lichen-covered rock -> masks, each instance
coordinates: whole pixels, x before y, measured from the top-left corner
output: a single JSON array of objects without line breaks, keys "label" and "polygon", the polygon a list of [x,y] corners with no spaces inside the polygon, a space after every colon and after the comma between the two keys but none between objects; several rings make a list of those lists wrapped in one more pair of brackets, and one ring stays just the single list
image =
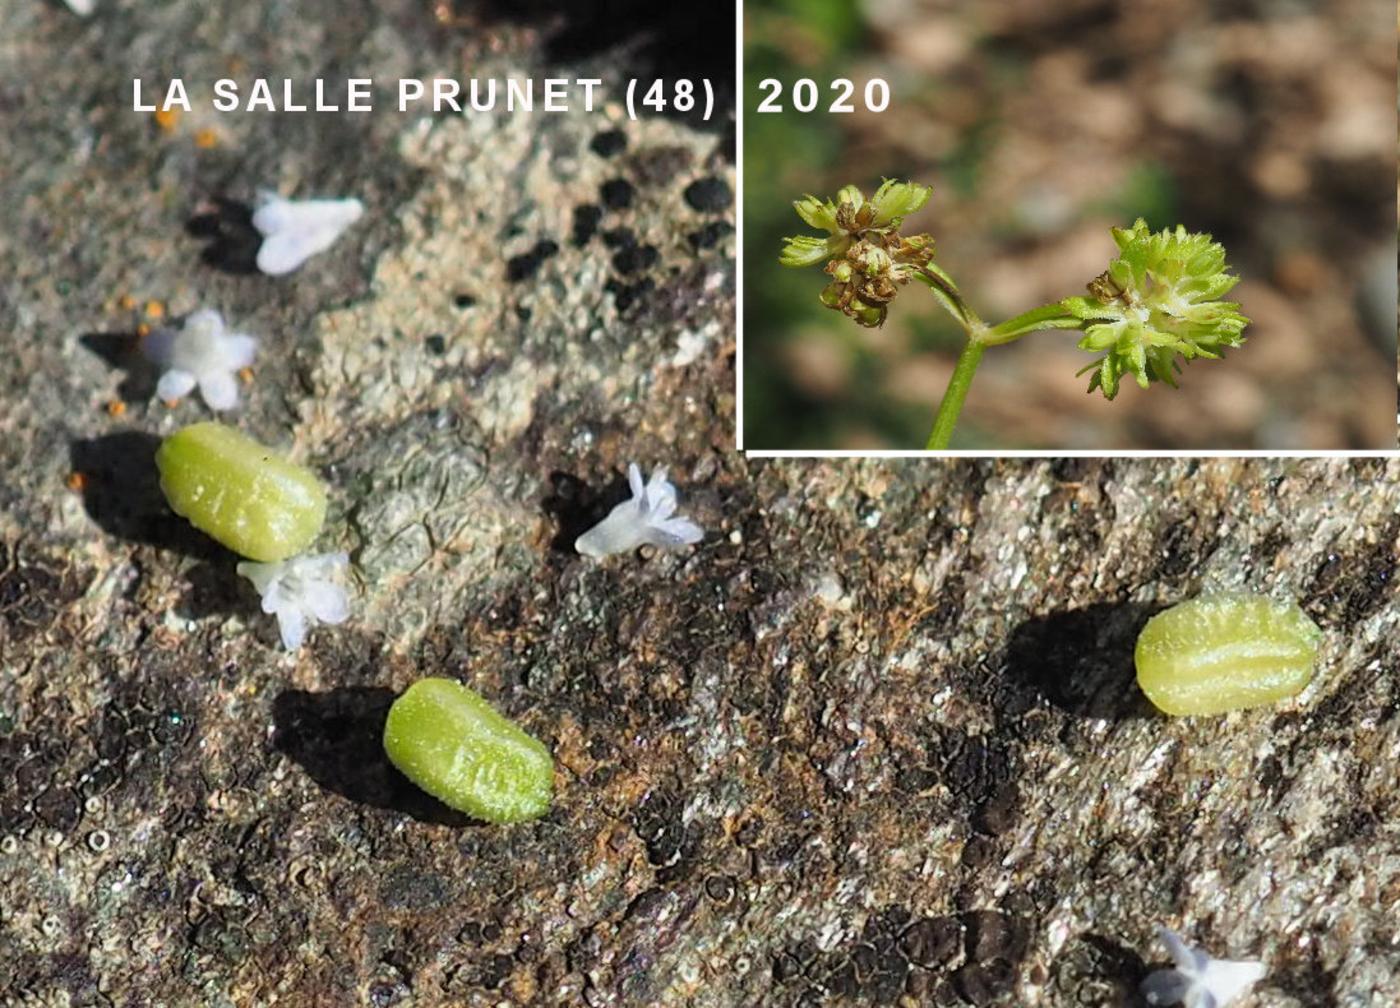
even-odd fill
[{"label": "lichen-covered rock", "polygon": [[[685,201],[692,181],[733,175],[718,136],[666,118],[628,122],[614,111],[530,117],[183,117],[168,130],[122,106],[128,51],[182,66],[190,80],[223,76],[228,53],[267,53],[265,64],[308,76],[332,62],[384,76],[518,72],[541,65],[549,36],[488,19],[461,33],[434,23],[426,2],[368,6],[169,3],[76,18],[45,3],[0,5],[0,133],[8,137],[0,266],[17,298],[0,301],[0,466],[0,989],[0,1003],[129,1004],[623,1005],[992,1000],[1046,1007],[1124,999],[1150,969],[1155,923],[1269,963],[1265,989],[1282,1004],[1393,1003],[1398,746],[1395,613],[1400,465],[1387,461],[757,462],[733,454],[733,245],[724,216]],[[264,443],[294,441],[331,487],[323,548],[346,550],[362,578],[354,620],[287,656],[233,562],[166,509],[153,473],[158,437],[203,416],[197,404],[153,404],[127,339],[151,299],[179,312],[214,302],[264,337],[241,425]],[[1155,717],[1133,684],[1132,645],[1144,620],[1178,597],[1244,588],[1293,596],[1327,634],[1316,677],[1285,714],[1260,709],[1197,725]],[[410,785],[383,756],[382,727],[394,695],[425,674],[468,680],[554,754],[559,784],[548,815],[505,831],[473,825]],[[282,280],[220,270],[245,263],[229,216],[211,239],[182,230],[202,197],[246,198],[275,179],[285,191],[356,192],[367,212],[333,249]],[[683,552],[589,564],[570,545],[626,495],[625,464],[632,458],[665,459],[706,542]],[[604,234],[625,229],[658,257],[639,272],[616,273]],[[629,208],[602,208],[598,187],[618,177],[636,189]],[[618,59],[575,51],[578,73],[617,73]],[[579,207],[598,207],[597,230],[574,242]]]}]

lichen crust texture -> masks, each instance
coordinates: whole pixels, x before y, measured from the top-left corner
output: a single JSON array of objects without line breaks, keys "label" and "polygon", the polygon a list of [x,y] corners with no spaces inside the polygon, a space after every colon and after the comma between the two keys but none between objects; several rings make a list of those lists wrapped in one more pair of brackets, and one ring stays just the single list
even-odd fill
[{"label": "lichen crust texture", "polygon": [[327,509],[327,496],[321,483],[313,472],[284,458],[233,428],[214,421],[187,426],[164,440],[156,454],[161,487],[172,509],[199,529],[238,554],[260,562],[280,561],[306,550],[320,532]]},{"label": "lichen crust texture", "polygon": [[1155,706],[1170,715],[1209,715],[1272,703],[1297,694],[1310,682],[1322,633],[1297,604],[1249,594],[1204,596],[1173,606],[1149,619],[1138,638],[1134,655],[1139,686]]},{"label": "lichen crust texture", "polygon": [[512,823],[536,818],[549,810],[553,791],[553,759],[547,747],[491,707],[482,697],[456,681],[442,678],[427,678],[414,683],[392,705],[384,728],[384,748],[391,762],[416,785],[449,806],[481,820],[496,823]]}]

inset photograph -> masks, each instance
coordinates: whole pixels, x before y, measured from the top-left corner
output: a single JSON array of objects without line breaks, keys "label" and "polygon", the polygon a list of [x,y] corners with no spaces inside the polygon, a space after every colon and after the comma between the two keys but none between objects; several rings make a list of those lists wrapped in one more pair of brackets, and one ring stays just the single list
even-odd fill
[{"label": "inset photograph", "polygon": [[1385,450],[1396,445],[1396,271],[1394,58],[1389,7],[1370,0],[1347,0],[1312,9],[1284,4],[1219,5],[1196,0],[1149,6],[1088,0],[986,4],[924,0],[801,4],[756,0],[745,5],[743,447],[750,450]]}]

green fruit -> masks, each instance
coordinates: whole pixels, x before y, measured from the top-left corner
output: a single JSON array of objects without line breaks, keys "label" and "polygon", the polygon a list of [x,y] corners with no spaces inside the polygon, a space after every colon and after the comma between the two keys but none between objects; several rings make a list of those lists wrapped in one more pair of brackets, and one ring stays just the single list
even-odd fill
[{"label": "green fruit", "polygon": [[448,805],[477,818],[497,824],[533,819],[549,811],[553,786],[553,762],[549,749],[492,708],[482,697],[454,680],[428,677],[410,686],[391,706],[384,729],[384,748],[391,762],[416,785]]},{"label": "green fruit", "polygon": [[235,552],[259,562],[279,561],[304,551],[318,535],[324,521],[327,505],[326,492],[312,471],[288,461],[230,426],[215,422],[202,422],[184,428],[164,440],[156,454],[161,487],[172,509],[202,531]]},{"label": "green fruit", "polygon": [[1171,715],[1213,714],[1271,703],[1297,694],[1309,683],[1322,634],[1317,626],[1296,604],[1245,594],[1200,597],[1169,608],[1147,621],[1136,643],[1135,661],[1139,686],[1156,707]]}]

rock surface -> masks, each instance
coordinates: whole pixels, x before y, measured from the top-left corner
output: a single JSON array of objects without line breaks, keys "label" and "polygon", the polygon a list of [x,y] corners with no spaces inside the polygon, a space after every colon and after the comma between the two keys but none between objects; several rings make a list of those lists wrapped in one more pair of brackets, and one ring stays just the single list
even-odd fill
[{"label": "rock surface", "polygon": [[[1400,801],[1395,572],[1400,463],[1389,461],[754,462],[733,454],[733,245],[724,216],[696,211],[683,194],[701,178],[733,179],[721,136],[669,120],[618,116],[236,118],[164,128],[120,105],[125,64],[177,51],[188,79],[223,72],[229,53],[272,52],[278,72],[373,62],[376,75],[528,72],[548,36],[528,26],[451,31],[407,1],[283,23],[255,6],[104,5],[85,23],[57,5],[17,3],[0,10],[0,133],[21,139],[5,162],[0,326],[0,735],[0,1004],[39,1005],[1122,1004],[1161,951],[1151,928],[1165,921],[1218,954],[1269,963],[1252,1006],[1362,1006],[1399,1000]],[[320,548],[349,550],[361,578],[355,617],[288,656],[228,555],[167,512],[150,467],[156,438],[207,415],[198,402],[156,403],[130,338],[153,299],[177,315],[209,303],[265,338],[239,425],[321,471],[334,501]],[[1244,587],[1295,597],[1326,632],[1316,681],[1293,703],[1218,719],[1169,721],[1150,711],[1132,683],[1131,642],[1152,611],[1202,590]],[[502,829],[469,822],[418,792],[386,764],[378,736],[395,693],[423,675],[458,676],[551,746],[559,768],[556,808],[541,821]],[[370,210],[343,242],[284,281],[240,273],[237,243],[202,263],[205,240],[180,230],[201,198],[243,200],[268,183],[301,194],[361,196]],[[694,551],[588,562],[569,550],[573,537],[623,496],[626,462],[669,463],[683,506],[710,534]],[[576,243],[576,223],[611,179],[627,179],[636,197]],[[624,230],[657,255],[641,274],[615,274],[603,232]],[[582,68],[615,72],[607,57],[580,56]]]}]

